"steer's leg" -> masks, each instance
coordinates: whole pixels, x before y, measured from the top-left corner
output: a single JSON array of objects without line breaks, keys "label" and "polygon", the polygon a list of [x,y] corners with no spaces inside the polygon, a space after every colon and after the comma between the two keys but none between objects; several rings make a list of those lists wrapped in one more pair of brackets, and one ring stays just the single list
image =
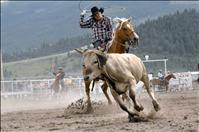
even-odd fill
[{"label": "steer's leg", "polygon": [[134,108],[138,111],[142,111],[144,108],[140,105],[137,103],[135,93],[136,83],[135,79],[131,79],[133,80],[130,80],[129,94],[129,95],[131,99],[132,99],[134,104]]},{"label": "steer's leg", "polygon": [[153,89],[151,88],[150,87],[149,79],[147,73],[145,76],[144,74],[141,80],[141,82],[142,80],[144,84],[147,91],[149,95],[152,100],[153,105],[155,110],[158,111],[160,110],[160,107],[158,103],[156,98],[155,98]]},{"label": "steer's leg", "polygon": [[84,81],[85,83],[85,90],[87,98],[87,102],[88,106],[87,107],[87,111],[85,112],[89,113],[93,111],[91,104],[90,93],[90,86],[89,88],[91,81]]},{"label": "steer's leg", "polygon": [[108,86],[106,82],[105,81],[101,87],[102,90],[108,101],[108,104],[112,104],[112,102],[107,92],[108,88]]}]

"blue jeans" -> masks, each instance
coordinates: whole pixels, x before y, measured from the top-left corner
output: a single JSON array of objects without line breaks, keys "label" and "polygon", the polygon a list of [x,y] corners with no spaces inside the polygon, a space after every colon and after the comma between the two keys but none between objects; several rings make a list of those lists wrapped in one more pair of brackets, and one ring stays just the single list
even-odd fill
[{"label": "blue jeans", "polygon": [[99,48],[104,49],[102,51],[104,52],[106,50],[107,42],[103,42],[100,40],[98,40],[92,43],[95,49],[99,50]]}]

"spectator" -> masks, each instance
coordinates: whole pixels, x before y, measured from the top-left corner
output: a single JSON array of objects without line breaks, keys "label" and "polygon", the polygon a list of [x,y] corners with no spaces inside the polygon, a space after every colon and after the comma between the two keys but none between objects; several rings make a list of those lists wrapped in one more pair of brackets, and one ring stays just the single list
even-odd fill
[{"label": "spectator", "polygon": [[59,82],[61,86],[62,91],[66,91],[64,81],[65,73],[62,67],[59,67],[58,70],[58,72],[53,72],[54,75],[59,78]]}]

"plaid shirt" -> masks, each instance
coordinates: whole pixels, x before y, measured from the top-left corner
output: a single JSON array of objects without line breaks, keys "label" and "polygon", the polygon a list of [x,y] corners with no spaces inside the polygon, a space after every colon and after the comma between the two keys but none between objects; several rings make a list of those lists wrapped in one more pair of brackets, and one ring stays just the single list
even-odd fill
[{"label": "plaid shirt", "polygon": [[81,17],[80,20],[80,27],[83,28],[92,28],[92,43],[97,42],[95,41],[101,40],[102,42],[106,42],[112,40],[112,27],[111,18],[104,16],[103,15],[103,20],[99,22],[96,22],[93,18],[87,19],[89,20],[84,21],[84,17]]}]

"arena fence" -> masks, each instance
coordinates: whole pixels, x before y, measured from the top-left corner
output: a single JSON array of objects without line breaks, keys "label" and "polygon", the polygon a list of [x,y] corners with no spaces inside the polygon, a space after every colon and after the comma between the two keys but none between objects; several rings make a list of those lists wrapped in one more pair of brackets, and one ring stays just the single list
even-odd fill
[{"label": "arena fence", "polygon": [[[1,97],[5,98],[12,97],[22,98],[23,97],[36,97],[34,96],[41,97],[47,97],[52,96],[54,92],[51,87],[52,83],[53,83],[54,79],[44,79],[42,80],[21,80],[5,81],[1,81]],[[174,91],[191,90],[193,89],[192,84],[192,76],[190,72],[186,72],[182,73],[175,73],[176,79],[172,79],[170,80],[169,89],[170,87],[169,91]],[[79,77],[75,78],[64,78],[64,82],[66,90],[71,92],[71,91],[79,94],[79,96],[82,96],[84,93],[84,82],[82,77]],[[100,83],[96,83],[93,91],[91,94],[97,95],[103,93],[100,87],[101,86],[103,82],[98,82]],[[156,92],[162,92],[161,89],[155,89]],[[152,79],[151,75],[149,75],[149,78]],[[142,92],[144,91],[146,90],[142,90]]]},{"label": "arena fence", "polygon": [[[53,90],[52,90],[51,86],[54,80],[55,79],[43,79],[41,80],[25,80],[7,81],[1,81],[1,97],[6,97],[4,98],[11,97],[17,97],[30,96],[34,96],[43,97],[50,96],[53,94]],[[82,79],[80,78],[69,78],[71,79],[65,78],[64,81],[66,87],[69,88],[69,87],[74,89],[74,88],[78,90],[79,91],[82,91],[80,90],[79,90],[82,86],[81,85]]]},{"label": "arena fence", "polygon": [[191,72],[183,72],[181,73],[174,73],[174,74],[176,77],[176,79],[172,79],[171,78],[169,87],[170,89],[168,90],[173,91],[182,91],[189,90],[193,90],[192,81],[192,76]]}]

